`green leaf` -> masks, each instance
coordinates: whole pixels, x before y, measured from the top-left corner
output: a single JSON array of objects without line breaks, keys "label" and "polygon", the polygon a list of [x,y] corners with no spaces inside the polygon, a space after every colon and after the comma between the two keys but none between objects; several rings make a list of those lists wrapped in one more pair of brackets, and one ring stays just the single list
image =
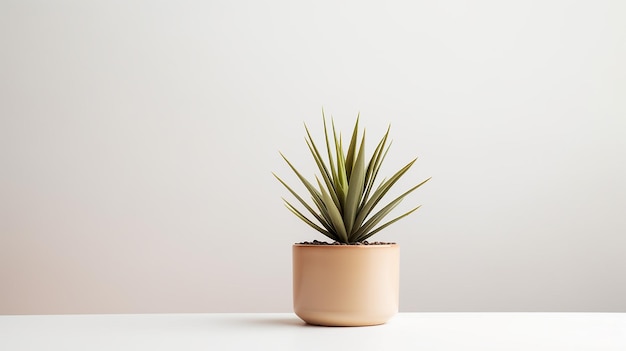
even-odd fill
[{"label": "green leaf", "polygon": [[334,139],[337,173],[338,177],[335,183],[335,187],[340,204],[340,208],[344,208],[347,194],[348,182],[346,176],[345,160],[342,149],[341,144],[341,139],[338,137],[335,129],[334,120],[331,119],[333,131],[333,135]]},{"label": "green leaf", "polygon": [[387,131],[377,146],[371,159],[368,165],[368,168],[366,176],[366,185],[365,194],[363,197],[361,207],[363,206],[369,197],[372,188],[374,184],[381,166],[383,162],[385,157],[391,146],[391,143],[385,150],[385,145],[390,131],[390,127],[389,125]]},{"label": "green leaf", "polygon": [[358,128],[360,113],[357,117],[353,131],[347,154],[346,159],[346,164],[347,178],[350,180],[355,160],[356,149],[357,145],[356,146],[358,135]]},{"label": "green leaf", "polygon": [[345,204],[344,221],[348,235],[351,236],[353,232],[353,227],[355,222],[357,210],[360,207],[361,197],[363,193],[365,177],[365,134],[364,134],[361,142],[350,179],[347,196]]},{"label": "green leaf", "polygon": [[333,225],[338,236],[342,242],[348,242],[346,230],[343,221],[342,216],[338,209],[335,205],[330,196],[326,191],[319,180],[316,178],[320,188],[322,195],[322,199],[325,205]]},{"label": "green leaf", "polygon": [[369,219],[355,235],[358,237],[361,237],[369,231],[380,222],[383,218],[387,216],[392,209],[394,208],[409,194],[431,179],[430,177],[422,182],[411,188],[402,194],[392,201],[386,206]]},{"label": "green leaf", "polygon": [[305,140],[311,152],[322,175],[322,177],[333,200],[338,207],[341,208],[341,205],[338,198],[336,190],[328,171],[326,165],[324,164],[318,151],[309,134],[309,140]]},{"label": "green leaf", "polygon": [[309,183],[307,179],[302,176],[287,158],[281,153],[280,154],[286,162],[305,186],[309,192],[310,192],[314,199],[318,199],[321,200],[321,194],[317,191],[315,187]]},{"label": "green leaf", "polygon": [[285,199],[283,199],[287,208],[299,218],[310,226],[324,235],[328,237],[333,240],[337,240],[336,236],[320,227],[306,217]]},{"label": "green leaf", "polygon": [[414,163],[417,159],[414,159],[402,168],[397,172],[388,180],[382,183],[377,189],[368,201],[365,203],[355,221],[356,224],[360,226],[360,225],[369,215],[373,209],[381,200],[384,196],[389,190],[410,168]]},{"label": "green leaf", "polygon": [[330,217],[327,212],[320,192],[302,176],[286,157],[281,153],[280,153],[283,158],[291,168],[305,186],[311,195],[314,202],[318,208],[321,214],[326,220],[329,224],[331,221]]},{"label": "green leaf", "polygon": [[306,137],[305,140],[317,164],[320,171],[324,177],[328,178],[332,177],[318,150],[309,131],[308,127],[304,124],[308,139]]},{"label": "green leaf", "polygon": [[305,141],[321,175],[315,177],[318,186],[315,186],[304,177],[282,153],[280,154],[312,197],[306,201],[285,182],[275,174],[273,174],[304,207],[309,213],[300,210],[284,199],[286,207],[295,215],[310,226],[333,240],[350,243],[364,240],[413,212],[416,208],[380,225],[384,218],[390,214],[406,196],[430,179],[425,180],[402,194],[376,212],[373,211],[394,185],[409,170],[416,160],[411,161],[395,173],[391,178],[378,181],[377,177],[391,146],[389,138],[390,125],[379,141],[372,155],[368,158],[365,153],[365,130],[359,143],[359,126],[360,116],[357,116],[352,132],[347,152],[344,152],[342,134],[337,131],[333,118],[331,116],[332,135],[322,108],[325,147],[328,158],[322,156],[323,151],[318,148],[306,123],[304,127],[306,132]]},{"label": "green leaf", "polygon": [[365,235],[359,238],[358,241],[362,241],[366,240],[370,237],[389,226],[390,225],[405,217],[409,215],[421,207],[422,206],[417,206],[417,207],[390,221],[384,224]]},{"label": "green leaf", "polygon": [[371,230],[399,204],[403,199],[396,199],[396,201],[391,202],[364,223],[354,235],[357,239],[367,234]]},{"label": "green leaf", "polygon": [[330,225],[327,219],[323,218],[305,201],[290,187],[280,178],[276,175],[277,174],[272,173],[279,181],[282,184],[289,190],[291,194],[293,194],[296,198],[327,230],[332,230]]},{"label": "green leaf", "polygon": [[322,110],[324,129],[324,133],[329,162],[331,170],[332,180],[333,178],[333,183],[335,186],[335,191],[337,192],[338,175],[337,172],[335,164],[333,160],[332,153],[328,136],[328,133],[326,120],[324,115],[324,111]]}]

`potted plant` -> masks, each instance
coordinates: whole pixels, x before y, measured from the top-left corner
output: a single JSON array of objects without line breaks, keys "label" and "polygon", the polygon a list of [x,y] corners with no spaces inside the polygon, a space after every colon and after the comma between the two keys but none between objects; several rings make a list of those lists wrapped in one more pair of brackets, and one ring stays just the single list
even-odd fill
[{"label": "potted plant", "polygon": [[[293,282],[294,312],[308,324],[332,326],[359,326],[383,324],[398,312],[399,272],[399,245],[393,243],[367,242],[370,237],[417,210],[419,206],[389,221],[382,222],[405,197],[430,179],[425,180],[409,189],[382,207],[377,206],[392,187],[411,167],[416,159],[412,160],[389,178],[377,183],[378,173],[389,149],[389,128],[378,143],[370,157],[365,156],[365,131],[359,138],[359,117],[357,117],[347,151],[332,121],[332,135],[330,139],[326,119],[323,115],[325,155],[321,153],[305,123],[306,142],[321,176],[316,175],[314,182],[307,180],[281,152],[283,158],[307,190],[306,196],[301,196],[279,177],[273,174],[289,191],[304,209],[299,209],[287,200],[283,199],[287,208],[308,225],[330,239],[331,243],[316,241],[293,244]],[[310,196],[311,203],[303,199]]]}]

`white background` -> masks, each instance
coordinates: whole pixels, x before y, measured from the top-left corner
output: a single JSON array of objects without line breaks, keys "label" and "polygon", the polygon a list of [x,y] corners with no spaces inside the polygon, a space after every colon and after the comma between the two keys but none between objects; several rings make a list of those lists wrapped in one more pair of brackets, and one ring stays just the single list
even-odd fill
[{"label": "white background", "polygon": [[323,238],[285,210],[279,197],[289,195],[271,175],[273,170],[294,185],[298,183],[277,153],[280,149],[309,176],[314,168],[304,141],[303,121],[320,137],[322,106],[346,135],[359,111],[370,149],[391,122],[394,143],[383,170],[387,176],[417,155],[420,159],[399,186],[401,190],[432,175],[433,179],[408,199],[403,208],[422,203],[422,209],[374,237],[402,245],[401,311],[626,311],[626,200],[626,3],[619,1],[422,1],[418,2],[316,1],[0,1],[0,313],[281,312],[291,311],[291,243]]}]

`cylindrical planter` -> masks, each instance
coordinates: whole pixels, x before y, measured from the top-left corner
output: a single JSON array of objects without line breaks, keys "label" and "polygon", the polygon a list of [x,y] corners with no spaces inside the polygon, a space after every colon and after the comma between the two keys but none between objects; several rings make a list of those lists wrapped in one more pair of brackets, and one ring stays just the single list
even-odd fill
[{"label": "cylindrical planter", "polygon": [[372,245],[317,245],[295,244],[293,248],[293,287],[294,311],[303,320],[309,324],[330,326],[361,326],[383,324],[398,312],[399,292],[399,248],[398,244]]}]

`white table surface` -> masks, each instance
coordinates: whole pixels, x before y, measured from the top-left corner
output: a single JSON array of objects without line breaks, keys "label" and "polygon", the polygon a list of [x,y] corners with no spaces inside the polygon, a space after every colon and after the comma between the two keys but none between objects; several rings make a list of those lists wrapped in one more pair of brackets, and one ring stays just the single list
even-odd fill
[{"label": "white table surface", "polygon": [[12,351],[25,350],[256,350],[434,350],[549,350],[553,351],[590,350],[626,350],[626,313],[400,313],[385,325],[370,327],[319,327],[306,325],[293,314],[149,314],[127,315],[68,315],[0,316],[0,350]]}]

